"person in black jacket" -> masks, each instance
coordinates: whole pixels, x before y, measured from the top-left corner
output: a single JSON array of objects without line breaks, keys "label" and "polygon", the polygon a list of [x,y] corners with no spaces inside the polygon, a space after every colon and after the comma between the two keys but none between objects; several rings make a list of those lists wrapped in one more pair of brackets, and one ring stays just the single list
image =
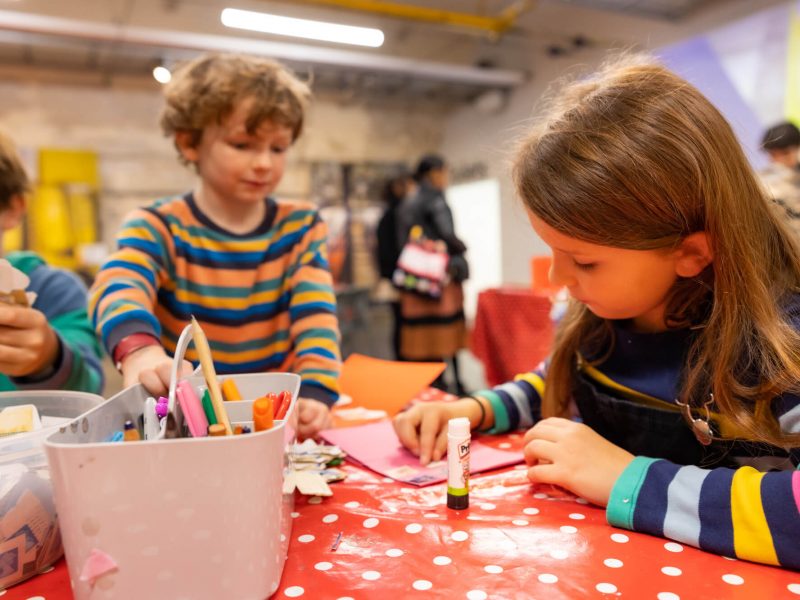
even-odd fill
[{"label": "person in black jacket", "polygon": [[402,247],[397,235],[398,225],[398,213],[401,205],[405,199],[415,191],[416,185],[409,172],[404,172],[391,178],[386,181],[383,196],[386,208],[379,222],[376,230],[379,274],[381,279],[386,281],[387,286],[393,291],[393,296],[389,301],[393,316],[392,333],[392,347],[396,359],[403,360],[400,344],[400,303],[398,293],[391,288],[389,283],[392,279]]},{"label": "person in black jacket", "polygon": [[[403,357],[410,360],[429,361],[443,360],[449,363],[453,371],[456,393],[463,394],[464,388],[460,380],[456,355],[458,351],[466,346],[466,327],[463,306],[463,291],[462,284],[469,276],[469,268],[465,257],[466,245],[456,234],[451,210],[446,201],[444,193],[448,183],[448,170],[444,159],[437,155],[426,155],[420,161],[414,175],[419,187],[417,193],[403,202],[397,216],[397,229],[399,248],[404,245],[413,226],[421,227],[423,237],[430,240],[440,240],[445,243],[449,256],[448,272],[450,279],[439,299],[432,299],[410,292],[401,292],[401,313],[400,346]],[[433,384],[444,388],[443,378]]]}]

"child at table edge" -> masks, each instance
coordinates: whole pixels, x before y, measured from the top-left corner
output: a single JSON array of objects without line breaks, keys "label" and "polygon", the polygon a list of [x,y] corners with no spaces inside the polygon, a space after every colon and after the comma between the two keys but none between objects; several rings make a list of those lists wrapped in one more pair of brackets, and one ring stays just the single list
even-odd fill
[{"label": "child at table edge", "polygon": [[[182,162],[192,165],[198,177],[194,190],[183,195],[161,199],[151,206],[131,212],[117,235],[118,249],[102,267],[90,292],[90,313],[98,335],[120,369],[126,386],[141,382],[153,395],[164,393],[169,381],[169,371],[178,336],[194,315],[208,337],[218,375],[291,370],[301,376],[298,435],[305,438],[330,425],[329,407],[338,399],[339,337],[335,298],[327,260],[326,227],[310,202],[276,200],[271,195],[283,176],[288,151],[301,132],[310,93],[308,87],[277,62],[253,56],[209,53],[180,66],[165,89],[166,104],[160,123],[165,134],[172,137]],[[191,345],[186,358],[197,363],[197,353]]]},{"label": "child at table edge", "polygon": [[[86,287],[78,276],[65,270],[51,267],[36,253],[29,251],[11,251],[4,257],[10,265],[27,275],[30,280],[27,291],[36,293],[36,298],[31,307],[8,304],[0,304],[0,390],[69,390],[101,394],[104,379],[101,364],[102,351],[92,330],[86,307]],[[0,242],[3,234],[19,226],[25,215],[30,182],[13,142],[4,134],[0,134]]]},{"label": "child at table edge", "polygon": [[524,452],[530,481],[560,485],[606,509],[609,524],[672,539],[723,555],[800,570],[800,305],[800,246],[770,206],[727,121],[694,87],[658,64],[633,58],[608,64],[593,77],[570,84],[553,100],[549,112],[522,143],[515,157],[514,180],[535,231],[553,250],[552,283],[568,288],[573,299],[557,335],[553,353],[545,365],[510,382],[451,403],[419,404],[394,418],[399,440],[426,463],[445,453],[447,420],[461,415],[469,418],[474,429],[494,434],[527,427]]}]

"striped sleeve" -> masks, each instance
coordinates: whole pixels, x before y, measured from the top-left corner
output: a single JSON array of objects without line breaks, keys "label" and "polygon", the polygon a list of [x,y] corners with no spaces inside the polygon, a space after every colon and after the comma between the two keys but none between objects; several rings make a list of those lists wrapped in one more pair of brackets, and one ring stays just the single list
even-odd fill
[{"label": "striped sleeve", "polygon": [[31,283],[28,289],[37,293],[34,307],[43,313],[58,336],[61,347],[61,359],[55,371],[45,379],[34,379],[30,377],[12,378],[13,382],[19,390],[47,389],[58,389],[89,392],[100,394],[103,386],[103,376],[101,364],[101,350],[88,318],[86,307],[86,288],[82,281],[72,273],[42,265],[30,273]]},{"label": "striped sleeve", "polygon": [[505,383],[488,390],[481,391],[474,394],[487,400],[492,408],[494,419],[494,426],[487,432],[494,434],[530,427],[541,418],[541,401],[544,391],[545,366],[543,362],[537,369],[523,374],[517,375],[512,382]]},{"label": "striped sleeve", "polygon": [[[750,466],[744,466],[737,469],[721,468],[706,470],[693,466],[680,466],[667,461],[641,457],[635,458],[614,485],[607,508],[607,519],[612,525],[673,539],[718,554],[800,570],[800,472],[797,468],[799,455],[796,450],[790,453],[793,469],[761,472]],[[800,399],[795,398],[786,412],[778,418],[782,428],[786,432],[800,432]]]},{"label": "striped sleeve", "polygon": [[297,246],[295,263],[291,270],[289,311],[292,360],[292,371],[300,375],[302,379],[300,393],[302,397],[318,400],[330,406],[339,398],[338,380],[340,368],[339,334],[332,280],[328,265],[326,241],[328,231],[315,210],[309,227]]},{"label": "striped sleeve", "polygon": [[144,332],[160,338],[161,327],[153,312],[157,293],[165,273],[164,267],[171,238],[164,222],[151,211],[140,209],[132,213],[123,225],[117,237],[118,249],[106,262],[98,273],[89,293],[89,313],[93,327],[110,355],[121,339],[133,333]]}]

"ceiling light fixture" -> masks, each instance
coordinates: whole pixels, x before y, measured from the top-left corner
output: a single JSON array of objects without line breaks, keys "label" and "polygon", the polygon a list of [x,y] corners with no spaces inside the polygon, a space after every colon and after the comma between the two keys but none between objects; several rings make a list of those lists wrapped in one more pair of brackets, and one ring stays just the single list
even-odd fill
[{"label": "ceiling light fixture", "polygon": [[162,84],[166,84],[170,82],[172,75],[169,69],[163,65],[159,65],[154,68],[152,72],[154,78],[158,83]]},{"label": "ceiling light fixture", "polygon": [[333,23],[286,17],[264,13],[230,8],[225,8],[221,14],[221,22],[228,27],[315,40],[371,47],[380,47],[384,41],[384,33],[378,29],[337,24]]}]

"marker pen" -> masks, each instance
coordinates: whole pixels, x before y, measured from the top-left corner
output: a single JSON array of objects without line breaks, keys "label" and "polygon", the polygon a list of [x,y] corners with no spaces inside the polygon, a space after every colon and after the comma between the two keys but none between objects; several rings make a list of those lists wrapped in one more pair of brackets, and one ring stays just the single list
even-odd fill
[{"label": "marker pen", "polygon": [[447,507],[456,510],[462,510],[469,507],[469,459],[471,435],[470,430],[470,421],[466,418],[455,418],[448,421],[448,443],[447,452],[448,472]]},{"label": "marker pen", "polygon": [[139,441],[141,438],[137,428],[131,420],[126,420],[124,424],[124,429],[123,438],[125,442],[132,441]]}]

